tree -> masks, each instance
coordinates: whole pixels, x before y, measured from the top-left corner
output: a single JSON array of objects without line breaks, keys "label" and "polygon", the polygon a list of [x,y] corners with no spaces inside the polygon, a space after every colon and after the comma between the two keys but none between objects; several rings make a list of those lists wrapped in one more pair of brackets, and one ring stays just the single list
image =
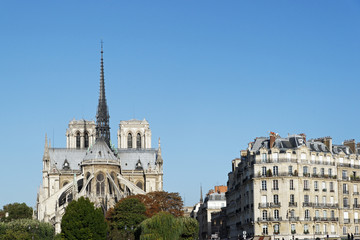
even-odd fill
[{"label": "tree", "polygon": [[198,223],[195,219],[184,217],[174,217],[171,213],[161,212],[142,222],[139,227],[139,240],[165,240],[169,239],[176,240],[188,240],[197,239],[198,231]]},{"label": "tree", "polygon": [[110,230],[109,238],[114,240],[117,239],[134,239],[134,232],[137,227],[142,221],[146,219],[145,211],[146,211],[145,205],[138,199],[134,198],[125,198],[120,201],[116,204],[114,208],[112,208],[108,211],[106,215],[106,219],[108,222]]},{"label": "tree", "polygon": [[65,210],[65,213],[62,219],[61,225],[62,231],[61,236],[66,239],[74,240],[81,239],[87,240],[104,239],[106,238],[107,229],[107,225],[103,214],[101,209],[95,208],[93,203],[81,196],[77,201],[75,200],[69,203]]},{"label": "tree", "polygon": [[165,240],[169,239],[176,240],[180,239],[180,235],[182,231],[181,225],[177,222],[175,217],[172,214],[164,212],[160,212],[151,218],[146,220],[141,223],[139,228],[140,236],[140,240]]},{"label": "tree", "polygon": [[176,217],[183,216],[183,202],[181,198],[178,193],[170,193],[163,191],[157,191],[153,192],[150,192],[145,195],[139,195],[131,196],[131,198],[137,198],[145,204],[146,208],[146,214],[149,218],[160,212],[168,212],[174,216]]},{"label": "tree", "polygon": [[186,217],[178,217],[177,220],[182,230],[180,235],[180,239],[186,240],[190,240],[197,239],[197,238],[199,231],[199,226],[198,221],[192,218]]},{"label": "tree", "polygon": [[26,239],[47,240],[54,240],[54,230],[53,226],[49,223],[39,222],[38,220],[28,219],[18,219],[8,222],[0,222],[0,240],[22,240]]},{"label": "tree", "polygon": [[[25,203],[12,203],[14,204],[10,204],[4,205],[3,209],[0,214],[0,218],[3,219],[5,220],[3,221],[11,221],[17,219],[30,219],[32,218],[33,210],[30,206],[29,208]],[[6,214],[7,212],[8,216],[6,217],[5,213]]]}]

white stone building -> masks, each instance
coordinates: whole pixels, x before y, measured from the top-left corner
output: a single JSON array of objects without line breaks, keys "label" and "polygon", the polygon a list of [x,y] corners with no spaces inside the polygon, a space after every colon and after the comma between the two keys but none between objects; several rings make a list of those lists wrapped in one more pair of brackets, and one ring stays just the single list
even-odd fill
[{"label": "white stone building", "polygon": [[143,194],[147,192],[163,190],[163,160],[161,154],[160,139],[158,149],[151,148],[151,131],[147,120],[138,120],[120,121],[118,132],[118,142],[117,149],[110,141],[109,113],[107,107],[105,95],[103,60],[103,51],[101,51],[100,97],[96,117],[96,122],[84,120],[71,120],[66,133],[66,148],[52,148],[46,137],[43,159],[42,184],[37,195],[37,218],[41,221],[51,222],[55,227],[56,233],[61,232],[60,223],[66,207],[69,202],[82,196],[89,198],[97,207],[101,207],[104,212],[122,198],[132,194]]}]

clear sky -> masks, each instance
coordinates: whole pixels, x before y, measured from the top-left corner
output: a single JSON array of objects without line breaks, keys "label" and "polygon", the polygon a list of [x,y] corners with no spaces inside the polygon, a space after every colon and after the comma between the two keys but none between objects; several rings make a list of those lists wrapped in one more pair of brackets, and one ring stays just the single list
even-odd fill
[{"label": "clear sky", "polygon": [[157,138],[161,137],[164,166],[164,191],[179,192],[189,206],[200,200],[199,188],[202,183],[204,193],[215,185],[226,184],[232,161],[255,137],[268,136],[270,130],[283,135],[306,132],[308,139],[332,135],[335,144],[354,137],[359,142],[360,32],[360,1],[317,0],[311,1],[170,0],[124,1],[115,0],[91,1],[29,1],[5,0],[0,2],[0,77],[1,83],[0,116],[0,208],[7,203],[24,202],[31,206],[35,206],[37,189],[41,185],[44,138],[46,132],[55,147],[66,147],[65,132],[70,119],[95,119],[98,95],[100,70],[100,40],[104,40],[104,55],[106,90],[109,108],[112,140],[116,143],[116,133],[120,120],[147,118],[151,126],[153,147],[157,147]]}]

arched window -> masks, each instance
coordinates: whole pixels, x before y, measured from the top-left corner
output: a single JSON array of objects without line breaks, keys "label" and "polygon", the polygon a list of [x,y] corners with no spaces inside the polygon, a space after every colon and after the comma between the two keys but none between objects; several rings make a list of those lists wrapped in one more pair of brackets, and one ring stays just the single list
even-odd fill
[{"label": "arched window", "polygon": [[129,132],[127,142],[128,148],[132,148],[132,134],[130,133]]},{"label": "arched window", "polygon": [[80,134],[79,131],[76,135],[76,148],[80,148]]},{"label": "arched window", "polygon": [[84,147],[87,148],[89,147],[89,137],[87,132],[85,132],[84,137]]},{"label": "arched window", "polygon": [[136,186],[140,188],[141,189],[143,189],[143,185],[141,181],[140,180],[137,184],[136,182]]},{"label": "arched window", "polygon": [[105,194],[105,178],[103,174],[101,173],[99,173],[96,178],[97,181],[96,186],[96,194],[101,196]]},{"label": "arched window", "polygon": [[136,148],[141,148],[141,137],[140,133],[137,134],[136,143]]}]

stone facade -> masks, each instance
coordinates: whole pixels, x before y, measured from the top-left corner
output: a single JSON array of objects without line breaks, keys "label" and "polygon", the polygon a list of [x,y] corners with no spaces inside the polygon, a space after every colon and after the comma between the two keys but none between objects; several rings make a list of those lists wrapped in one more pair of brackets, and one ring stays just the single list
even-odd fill
[{"label": "stone facade", "polygon": [[[69,202],[82,196],[89,198],[97,207],[101,207],[104,213],[118,201],[126,196],[136,194],[144,194],[148,192],[163,190],[163,160],[161,154],[160,138],[158,149],[151,148],[151,131],[147,120],[138,120],[120,121],[118,135],[118,149],[110,141],[109,115],[106,102],[103,66],[103,59],[101,58],[100,95],[97,116],[97,122],[85,120],[71,120],[66,131],[66,148],[52,148],[46,137],[43,159],[42,182],[37,195],[37,206],[36,215],[38,220],[52,223],[55,227],[56,234],[61,231],[60,227],[61,219]],[[130,134],[130,143],[126,141]]]},{"label": "stone facade", "polygon": [[320,239],[346,237],[350,232],[356,236],[360,235],[360,222],[359,218],[360,206],[359,202],[360,172],[360,146],[353,140],[346,141],[341,145],[333,145],[330,137],[321,138],[307,141],[304,134],[290,136],[282,138],[272,132],[269,138],[265,137],[256,138],[254,142],[249,143],[248,149],[241,152],[241,158],[232,160],[232,171],[228,174],[227,211],[227,233],[230,239],[239,239],[245,230],[248,236],[269,236],[273,239],[286,240],[295,239]]}]

